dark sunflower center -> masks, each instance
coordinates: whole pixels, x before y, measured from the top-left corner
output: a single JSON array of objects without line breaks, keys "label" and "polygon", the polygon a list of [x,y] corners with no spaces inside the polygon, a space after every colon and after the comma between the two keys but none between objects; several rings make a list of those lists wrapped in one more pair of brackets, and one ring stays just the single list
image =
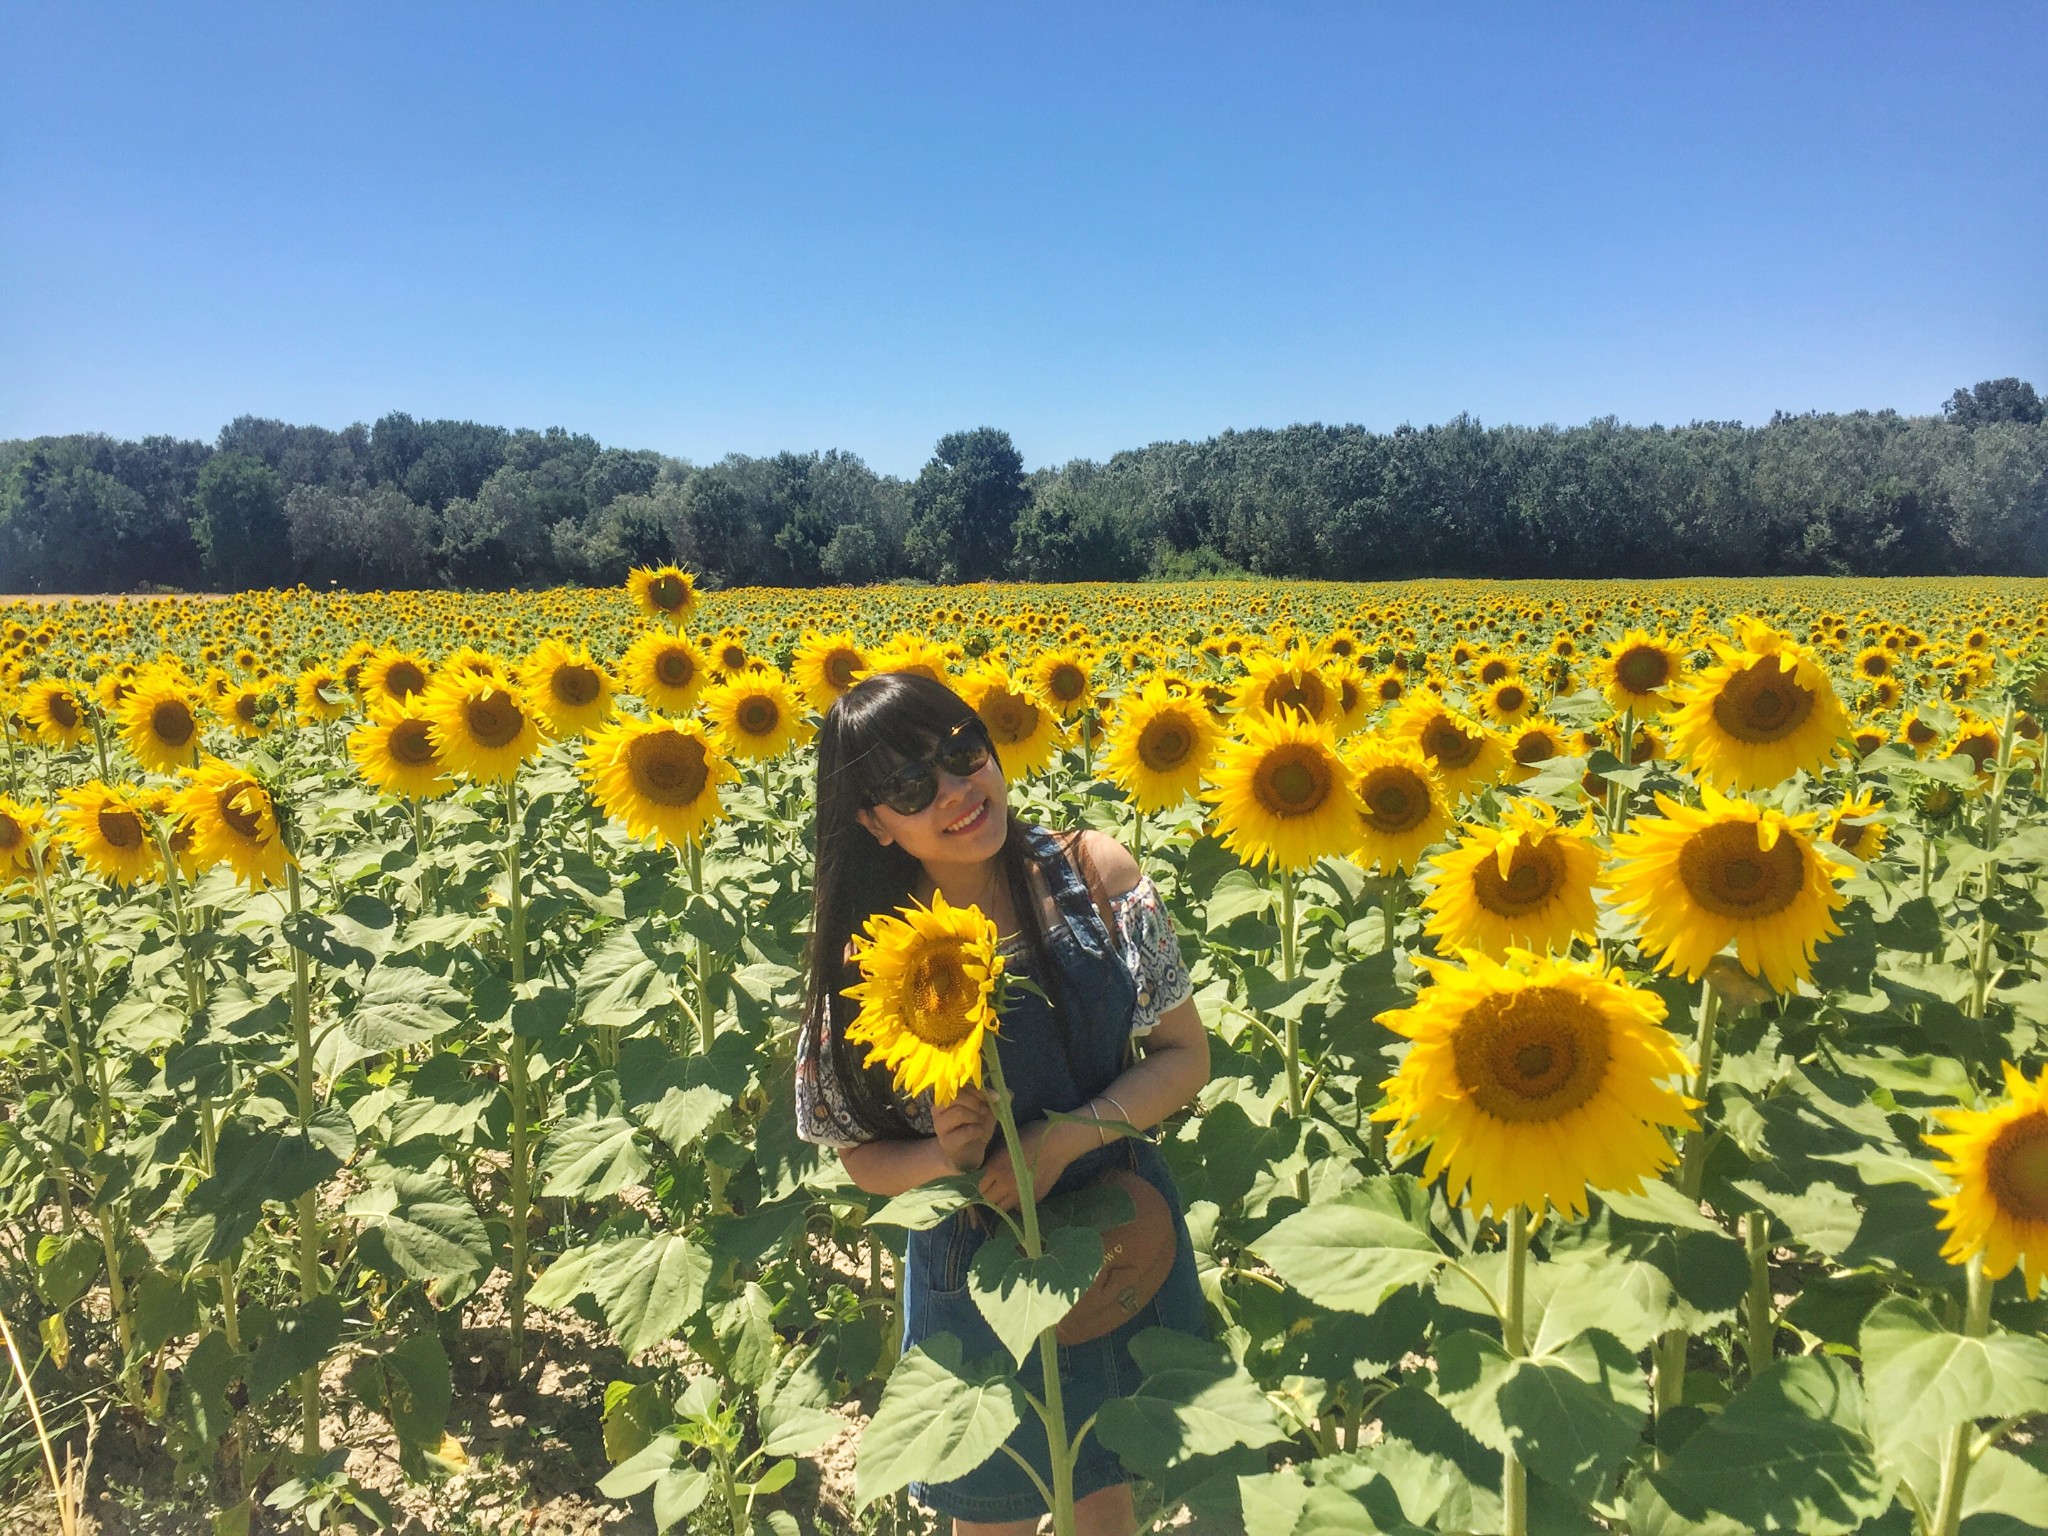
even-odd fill
[{"label": "dark sunflower center", "polygon": [[969,1012],[979,996],[965,971],[956,947],[949,945],[931,949],[913,963],[906,978],[907,1027],[928,1045],[954,1048],[969,1036],[972,1026]]},{"label": "dark sunflower center", "polygon": [[740,730],[751,736],[765,736],[773,733],[780,722],[780,712],[773,700],[763,695],[754,695],[741,702],[735,714],[735,720]]},{"label": "dark sunflower center", "polygon": [[237,784],[220,791],[216,797],[216,807],[224,824],[243,840],[253,842],[261,840],[263,833],[261,818],[253,803],[256,792],[247,784]]},{"label": "dark sunflower center", "polygon": [[644,798],[665,806],[689,806],[703,793],[710,776],[703,743],[682,732],[651,732],[637,737],[627,751],[627,763],[634,787]]},{"label": "dark sunflower center", "polygon": [[1863,658],[1860,666],[1864,676],[1875,679],[1884,677],[1890,669],[1889,657],[1882,653],[1876,653]]},{"label": "dark sunflower center", "polygon": [[1989,733],[1974,733],[1959,738],[1954,750],[1957,755],[1970,758],[1981,773],[1995,758],[1997,753],[1997,738]]},{"label": "dark sunflower center", "polygon": [[1937,739],[1938,733],[1924,721],[1914,718],[1906,723],[1905,734],[1910,743],[1916,746],[1925,746]]},{"label": "dark sunflower center", "polygon": [[1476,867],[1474,875],[1474,896],[1484,908],[1498,916],[1519,917],[1551,900],[1563,878],[1563,860],[1554,844],[1548,838],[1534,845],[1520,844],[1511,856],[1508,876],[1503,880],[1495,857],[1489,856]]},{"label": "dark sunflower center", "polygon": [[844,690],[851,687],[855,672],[864,665],[864,658],[857,652],[845,649],[841,649],[829,654],[824,663],[823,670],[826,677],[834,688]]},{"label": "dark sunflower center", "polygon": [[1254,776],[1254,794],[1265,811],[1274,816],[1289,818],[1313,814],[1326,802],[1333,785],[1333,777],[1322,755],[1307,747],[1291,745],[1275,749],[1259,766]]},{"label": "dark sunflower center", "polygon": [[1511,671],[1511,664],[1502,658],[1492,658],[1482,664],[1479,673],[1479,679],[1483,685],[1490,686],[1503,680]]},{"label": "dark sunflower center", "polygon": [[0,812],[0,850],[12,851],[22,845],[25,839],[25,830],[20,822],[6,812]]},{"label": "dark sunflower center", "polygon": [[1360,790],[1367,821],[1374,831],[1384,834],[1397,834],[1411,830],[1422,822],[1429,812],[1429,787],[1411,770],[1398,767],[1382,767],[1370,772]]},{"label": "dark sunflower center", "polygon": [[1640,694],[1653,692],[1665,686],[1670,680],[1670,665],[1668,657],[1658,649],[1638,646],[1624,651],[1615,662],[1615,676],[1627,691]]},{"label": "dark sunflower center", "polygon": [[1139,756],[1149,770],[1164,773],[1177,768],[1185,762],[1193,747],[1193,736],[1185,721],[1172,716],[1163,716],[1149,723],[1141,734],[1138,746]]},{"label": "dark sunflower center", "polygon": [[67,731],[76,727],[80,721],[80,713],[69,695],[61,692],[50,695],[45,706],[48,717],[59,728]]},{"label": "dark sunflower center", "polygon": [[101,836],[110,847],[123,852],[140,847],[145,832],[141,819],[134,811],[115,806],[105,806],[98,812],[97,823]]},{"label": "dark sunflower center", "polygon": [[679,648],[662,651],[655,659],[653,669],[655,675],[662,685],[671,688],[681,688],[688,685],[695,673],[695,668],[688,654]]},{"label": "dark sunflower center", "polygon": [[1053,669],[1049,676],[1048,685],[1054,696],[1063,701],[1070,702],[1081,698],[1085,692],[1087,680],[1084,672],[1080,667],[1071,663],[1063,663]]},{"label": "dark sunflower center", "polygon": [[559,666],[551,677],[551,689],[556,699],[569,706],[578,707],[588,705],[597,699],[601,690],[601,679],[595,668],[576,663]]},{"label": "dark sunflower center", "polygon": [[1467,766],[1477,758],[1483,743],[1479,737],[1466,734],[1448,715],[1435,715],[1425,726],[1420,736],[1420,746],[1426,755],[1445,768],[1458,769]]},{"label": "dark sunflower center", "polygon": [[1528,1122],[1554,1121],[1572,1112],[1597,1094],[1605,1075],[1609,1058],[1608,1025],[1596,1008],[1563,989],[1538,987],[1485,999],[1468,1013],[1453,1039],[1453,1055],[1459,1077],[1481,1110],[1501,1120]]},{"label": "dark sunflower center", "polygon": [[1558,754],[1558,743],[1554,738],[1541,731],[1530,731],[1521,736],[1515,743],[1512,754],[1515,761],[1522,766],[1532,766],[1548,760]]},{"label": "dark sunflower center", "polygon": [[1801,848],[1791,835],[1783,833],[1769,850],[1761,848],[1754,822],[1735,821],[1713,824],[1692,835],[1679,856],[1679,875],[1689,894],[1701,906],[1720,916],[1739,919],[1765,919],[1788,908],[1800,893],[1806,880]]},{"label": "dark sunflower center", "polygon": [[1774,655],[1730,677],[1713,701],[1713,715],[1722,729],[1737,740],[1755,745],[1777,742],[1797,730],[1811,714],[1817,702],[1814,693],[1799,685]]},{"label": "dark sunflower center", "polygon": [[1527,704],[1527,696],[1525,690],[1517,686],[1509,685],[1499,689],[1495,696],[1496,707],[1503,713],[1512,714],[1521,711]]},{"label": "dark sunflower center", "polygon": [[1276,713],[1283,708],[1295,710],[1312,719],[1320,719],[1328,703],[1327,688],[1320,677],[1312,673],[1287,674],[1268,684],[1264,691],[1264,703],[1268,712]]},{"label": "dark sunflower center", "polygon": [[1378,680],[1377,693],[1382,703],[1390,703],[1400,700],[1405,690],[1405,685],[1400,678],[1390,676]]},{"label": "dark sunflower center", "polygon": [[687,599],[688,591],[684,583],[675,575],[661,575],[649,584],[649,598],[655,606],[665,611],[673,611],[681,607]]},{"label": "dark sunflower center", "polygon": [[465,714],[470,734],[479,746],[489,749],[502,748],[517,739],[525,723],[525,717],[509,694],[503,690],[495,688],[465,702]]},{"label": "dark sunflower center", "polygon": [[2048,1116],[2037,1111],[2008,1123],[1996,1135],[1985,1159],[1989,1185],[2001,1212],[2009,1218],[2037,1222],[2048,1221]]},{"label": "dark sunflower center", "polygon": [[720,663],[727,672],[737,672],[745,668],[748,658],[744,647],[737,644],[728,644],[720,650]]},{"label": "dark sunflower center", "polygon": [[245,723],[254,723],[257,717],[259,700],[255,695],[245,694],[237,697],[233,705],[233,711],[237,718]]},{"label": "dark sunflower center", "polygon": [[183,701],[173,699],[158,703],[151,712],[150,720],[152,733],[168,747],[182,747],[190,742],[196,730],[196,723],[191,711]]},{"label": "dark sunflower center", "polygon": [[385,671],[384,684],[386,692],[395,698],[404,698],[424,690],[426,683],[426,678],[421,668],[409,661],[399,661],[394,663]]},{"label": "dark sunflower center", "polygon": [[436,754],[427,721],[408,719],[395,724],[388,738],[388,750],[393,759],[408,767],[425,767],[436,762]]}]

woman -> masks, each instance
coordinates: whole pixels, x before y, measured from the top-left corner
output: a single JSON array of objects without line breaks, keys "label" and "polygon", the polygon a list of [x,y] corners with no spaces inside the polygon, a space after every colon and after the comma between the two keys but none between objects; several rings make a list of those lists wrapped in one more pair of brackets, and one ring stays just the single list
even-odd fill
[{"label": "woman", "polygon": [[[975,712],[941,683],[901,672],[864,679],[832,706],[819,733],[817,858],[807,1014],[799,1038],[796,1099],[800,1134],[838,1151],[852,1180],[884,1198],[944,1177],[979,1170],[983,1196],[1012,1209],[1019,1195],[989,1100],[972,1088],[935,1114],[928,1094],[908,1102],[844,1035],[857,1010],[840,992],[857,979],[849,941],[869,918],[942,893],[950,905],[975,905],[997,925],[1008,971],[1030,977],[1046,996],[1018,989],[1002,1018],[998,1046],[1040,1198],[1081,1188],[1114,1167],[1132,1167],[1164,1194],[1179,1239],[1176,1261],[1156,1297],[1109,1335],[1059,1351],[1069,1435],[1107,1399],[1132,1393],[1141,1379],[1128,1340],[1152,1325],[1206,1333],[1206,1315],[1180,1201],[1156,1148],[1091,1124],[1045,1120],[1048,1110],[1147,1129],[1188,1103],[1208,1078],[1207,1042],[1163,904],[1128,852],[1100,833],[1061,838],[1013,817],[1000,767]],[[971,1210],[911,1236],[900,1288],[907,1348],[941,1331],[959,1338],[968,1361],[1003,1352],[967,1290],[968,1267],[986,1232]],[[952,1519],[955,1536],[1022,1536],[1036,1530],[1046,1506],[1024,1471],[999,1450],[974,1471],[943,1485],[912,1484],[914,1498]],[[1136,1526],[1127,1475],[1115,1456],[1090,1434],[1075,1470],[1078,1530],[1088,1536],[1127,1536]],[[1050,1482],[1043,1426],[1028,1412],[1009,1443]],[[1019,1373],[1029,1389],[1041,1392],[1037,1352]]]}]

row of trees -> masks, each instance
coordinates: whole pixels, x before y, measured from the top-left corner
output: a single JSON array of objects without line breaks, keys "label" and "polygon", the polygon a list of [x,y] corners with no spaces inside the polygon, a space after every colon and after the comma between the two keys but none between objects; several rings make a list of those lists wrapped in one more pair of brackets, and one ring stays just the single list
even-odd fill
[{"label": "row of trees", "polygon": [[1937,417],[1878,413],[1779,415],[1766,425],[1486,427],[1466,417],[1423,429],[1299,426],[1168,443],[1028,473],[1008,434],[988,427],[946,435],[914,481],[878,474],[846,452],[735,456],[704,466],[567,432],[514,430],[395,414],[339,431],[243,416],[210,445],[160,436],[130,442],[94,435],[0,442],[0,592],[310,585],[376,588],[616,582],[631,565],[680,558],[718,584],[822,585],[899,579],[1124,579],[1228,573],[1345,578],[1795,573],[2048,573],[2048,423],[2033,387],[2009,378],[1957,391]]}]

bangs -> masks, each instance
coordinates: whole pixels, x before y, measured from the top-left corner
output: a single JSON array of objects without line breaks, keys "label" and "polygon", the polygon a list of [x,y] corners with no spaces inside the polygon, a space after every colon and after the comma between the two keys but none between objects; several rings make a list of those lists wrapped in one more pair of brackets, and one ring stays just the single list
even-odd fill
[{"label": "bangs", "polygon": [[820,790],[831,779],[844,779],[859,799],[869,798],[902,762],[929,758],[947,736],[964,724],[980,718],[960,697],[942,684],[914,673],[883,673],[856,682],[828,711],[820,742]]}]

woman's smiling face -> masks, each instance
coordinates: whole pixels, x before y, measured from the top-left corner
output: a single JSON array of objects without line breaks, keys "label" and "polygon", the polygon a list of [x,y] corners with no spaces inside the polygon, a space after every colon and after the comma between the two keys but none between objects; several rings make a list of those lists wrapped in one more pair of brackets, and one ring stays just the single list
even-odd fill
[{"label": "woman's smiling face", "polygon": [[879,804],[858,813],[863,824],[883,845],[897,845],[924,864],[957,865],[979,863],[995,857],[1004,846],[1008,830],[1007,785],[996,757],[991,751],[979,770],[963,778],[935,765],[938,790],[930,806],[908,815]]}]

